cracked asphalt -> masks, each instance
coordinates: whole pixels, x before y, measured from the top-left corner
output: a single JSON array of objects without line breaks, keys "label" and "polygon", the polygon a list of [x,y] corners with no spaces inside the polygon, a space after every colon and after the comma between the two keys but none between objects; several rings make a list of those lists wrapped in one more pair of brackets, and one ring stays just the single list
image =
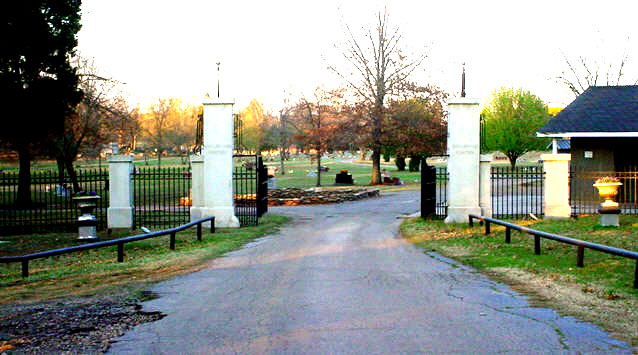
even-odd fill
[{"label": "cracked asphalt", "polygon": [[525,297],[469,268],[435,254],[427,254],[401,239],[398,233],[399,216],[419,210],[419,197],[416,191],[383,193],[380,198],[330,205],[270,208],[271,213],[293,216],[295,220],[276,234],[269,236],[214,261],[207,269],[155,285],[150,289],[160,297],[144,303],[144,311],[161,311],[167,316],[155,322],[142,324],[115,341],[110,353],[165,354],[185,353],[314,354],[344,353],[365,354],[404,353],[568,353],[633,353],[629,345],[610,337],[598,327],[573,318],[561,316],[551,309],[531,307]]}]

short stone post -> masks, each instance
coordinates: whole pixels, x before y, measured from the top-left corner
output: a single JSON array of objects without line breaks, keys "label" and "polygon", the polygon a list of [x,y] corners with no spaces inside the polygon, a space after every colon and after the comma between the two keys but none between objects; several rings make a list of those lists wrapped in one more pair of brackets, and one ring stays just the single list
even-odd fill
[{"label": "short stone post", "polygon": [[481,216],[492,217],[492,207],[491,184],[491,164],[494,157],[490,154],[480,154],[479,191],[479,204],[481,211]]},{"label": "short stone post", "polygon": [[204,205],[204,180],[203,178],[204,170],[203,164],[204,160],[201,155],[190,155],[191,171],[191,188],[192,192],[191,197],[190,220],[193,221],[201,218],[201,210]]},{"label": "short stone post", "polygon": [[239,220],[234,214],[234,198],[232,182],[233,176],[233,127],[234,123],[233,114],[234,101],[215,98],[206,98],[203,103],[204,109],[204,143],[202,148],[203,164],[203,192],[204,200],[200,218],[215,216],[215,226],[220,227],[240,227]]},{"label": "short stone post", "polygon": [[447,200],[448,198],[448,214],[444,223],[463,223],[468,221],[468,214],[481,214],[481,209],[479,205],[479,165],[480,143],[480,122],[479,99],[461,98],[453,98],[448,103],[448,151],[449,155],[447,168],[449,175]]},{"label": "short stone post", "polygon": [[543,168],[545,173],[544,196],[545,201],[544,214],[546,218],[563,219],[571,217],[571,207],[569,204],[569,163],[571,159],[571,154],[542,154],[541,159],[543,162]]},{"label": "short stone post", "polygon": [[131,179],[131,175],[133,167],[133,157],[129,155],[112,155],[109,160],[109,206],[107,210],[107,229],[114,229],[133,228],[133,185]]}]

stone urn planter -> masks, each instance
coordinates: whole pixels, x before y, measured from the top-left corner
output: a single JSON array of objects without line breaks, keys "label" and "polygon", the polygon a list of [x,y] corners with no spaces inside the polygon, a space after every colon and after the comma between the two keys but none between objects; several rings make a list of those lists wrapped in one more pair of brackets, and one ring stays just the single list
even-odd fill
[{"label": "stone urn planter", "polygon": [[618,194],[618,188],[623,185],[617,178],[613,177],[604,177],[597,180],[593,185],[595,187],[598,189],[600,197],[601,197],[605,200],[600,204],[604,208],[616,208],[620,205],[614,201],[615,198]]}]

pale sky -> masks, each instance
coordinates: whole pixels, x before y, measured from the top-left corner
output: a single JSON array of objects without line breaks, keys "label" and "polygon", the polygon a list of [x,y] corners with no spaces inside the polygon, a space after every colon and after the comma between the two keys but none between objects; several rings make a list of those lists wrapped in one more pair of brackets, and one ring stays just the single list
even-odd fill
[{"label": "pale sky", "polygon": [[426,50],[428,57],[414,75],[413,80],[422,85],[434,83],[455,96],[460,92],[461,63],[466,62],[467,96],[485,100],[493,90],[502,87],[521,87],[537,95],[550,106],[566,106],[575,96],[553,78],[566,68],[561,51],[574,60],[580,55],[617,67],[624,51],[629,55],[624,84],[633,84],[638,77],[638,48],[637,1],[461,1],[375,1],[367,0],[345,1],[278,1],[126,0],[82,0],[82,29],[79,34],[79,52],[86,57],[93,58],[101,74],[126,83],[122,88],[129,96],[130,103],[146,105],[161,97],[180,97],[189,102],[199,103],[206,93],[217,94],[216,62],[221,61],[221,97],[236,99],[236,112],[256,97],[274,111],[282,105],[285,91],[294,95],[309,94],[315,86],[338,87],[342,81],[326,67],[336,64],[348,70],[335,46],[344,42],[344,22],[357,34],[374,23],[375,13],[387,6],[391,26],[398,26],[403,36],[402,46],[408,53]]}]

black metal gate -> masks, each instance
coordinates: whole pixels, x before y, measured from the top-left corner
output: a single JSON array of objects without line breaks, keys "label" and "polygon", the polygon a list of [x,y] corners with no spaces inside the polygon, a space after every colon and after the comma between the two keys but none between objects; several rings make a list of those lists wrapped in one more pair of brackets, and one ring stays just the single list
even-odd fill
[{"label": "black metal gate", "polygon": [[426,165],[424,161],[422,164],[421,177],[421,217],[426,218],[427,217],[440,219],[447,217],[447,187],[448,175],[446,167],[435,167]]},{"label": "black metal gate", "polygon": [[134,228],[146,227],[154,230],[171,228],[188,223],[190,219],[190,203],[191,173],[187,167],[170,168],[144,167],[135,167],[132,176],[134,195]]},{"label": "black metal gate", "polygon": [[263,163],[262,157],[258,155],[249,155],[235,154],[233,158],[234,167],[233,174],[234,211],[240,222],[241,226],[254,225],[258,225],[259,218],[267,211],[267,168]]}]

